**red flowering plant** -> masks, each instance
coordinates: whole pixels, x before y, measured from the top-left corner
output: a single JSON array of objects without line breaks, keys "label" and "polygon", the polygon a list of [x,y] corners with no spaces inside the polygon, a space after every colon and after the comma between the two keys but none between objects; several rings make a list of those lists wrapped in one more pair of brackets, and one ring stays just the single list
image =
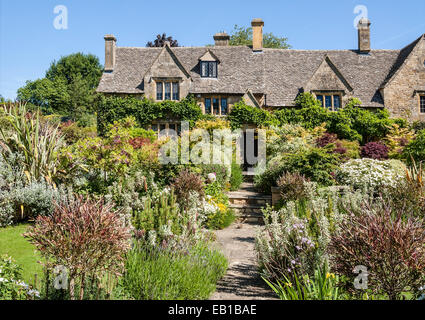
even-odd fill
[{"label": "red flowering plant", "polygon": [[80,290],[78,298],[83,299],[87,279],[101,279],[106,273],[119,274],[123,270],[125,254],[130,248],[131,230],[117,212],[112,212],[112,205],[82,197],[78,195],[76,198],[67,200],[60,204],[55,204],[54,213],[49,216],[39,216],[35,223],[24,236],[39,250],[44,259],[43,263],[49,271],[60,265],[66,268],[68,272],[70,298],[75,300],[75,285],[78,280]]}]

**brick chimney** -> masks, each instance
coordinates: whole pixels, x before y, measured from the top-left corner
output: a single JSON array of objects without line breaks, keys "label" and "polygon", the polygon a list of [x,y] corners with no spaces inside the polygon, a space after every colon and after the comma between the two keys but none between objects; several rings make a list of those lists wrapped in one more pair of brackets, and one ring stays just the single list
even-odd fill
[{"label": "brick chimney", "polygon": [[252,25],[253,33],[253,51],[262,51],[263,49],[263,29],[264,23],[262,19],[253,19],[251,25]]},{"label": "brick chimney", "polygon": [[111,35],[107,35],[104,37],[105,41],[105,63],[104,67],[105,71],[113,71],[115,66],[116,50],[116,40],[115,36]]},{"label": "brick chimney", "polygon": [[358,49],[359,53],[361,53],[365,54],[369,53],[371,49],[370,32],[370,27],[371,23],[367,18],[363,18],[359,21],[358,26]]},{"label": "brick chimney", "polygon": [[230,37],[227,33],[223,32],[221,33],[219,33],[215,34],[213,38],[214,38],[215,42],[215,46],[229,46]]}]

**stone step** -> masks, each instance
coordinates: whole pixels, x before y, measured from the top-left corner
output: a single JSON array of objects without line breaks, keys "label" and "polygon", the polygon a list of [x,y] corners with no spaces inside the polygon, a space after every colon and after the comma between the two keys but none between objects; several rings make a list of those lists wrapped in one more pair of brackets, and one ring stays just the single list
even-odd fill
[{"label": "stone step", "polygon": [[244,182],[253,182],[254,180],[254,178],[255,174],[251,172],[244,171],[243,174]]}]

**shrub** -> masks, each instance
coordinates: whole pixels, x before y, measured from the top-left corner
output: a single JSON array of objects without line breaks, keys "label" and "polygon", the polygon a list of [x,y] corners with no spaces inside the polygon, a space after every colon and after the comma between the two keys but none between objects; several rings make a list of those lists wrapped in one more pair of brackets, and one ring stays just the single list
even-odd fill
[{"label": "shrub", "polygon": [[134,227],[139,233],[139,239],[142,234],[145,240],[153,242],[153,239],[148,239],[148,237],[153,237],[152,231],[155,233],[155,244],[157,244],[169,240],[169,238],[181,234],[183,229],[188,223],[184,218],[178,205],[173,190],[169,192],[166,190],[156,198],[147,197],[143,204],[143,210],[133,211],[132,223]]},{"label": "shrub", "polygon": [[361,156],[364,158],[369,158],[373,159],[382,160],[388,159],[388,150],[387,146],[381,143],[377,142],[370,142],[361,148]]},{"label": "shrub", "polygon": [[384,140],[383,140],[385,144],[388,148],[388,154],[389,158],[399,159],[403,158],[403,153],[404,149],[415,137],[415,133],[407,128],[402,128],[397,124],[393,124]]},{"label": "shrub", "polygon": [[316,145],[319,147],[324,147],[330,144],[332,144],[336,142],[337,140],[337,135],[326,132],[325,134],[320,137],[316,140]]},{"label": "shrub", "polygon": [[307,151],[289,155],[284,163],[285,168],[289,172],[297,172],[303,175],[307,178],[324,185],[332,185],[334,180],[332,174],[336,169],[339,162],[339,156],[335,154],[329,153],[325,150],[320,148],[313,148]]},{"label": "shrub", "polygon": [[75,122],[73,122],[69,120],[63,123],[61,123],[59,127],[64,136],[65,141],[69,144],[71,144],[75,143],[79,140],[90,137],[92,138],[96,136],[97,135],[96,131],[96,127],[81,127]]},{"label": "shrub", "polygon": [[140,300],[189,300],[208,299],[210,295],[214,292],[217,281],[223,276],[227,268],[227,262],[224,256],[217,251],[209,249],[204,243],[191,248],[185,255],[181,252],[171,252],[167,250],[161,250],[143,247],[135,247],[128,255],[126,263],[126,270],[122,279],[122,285],[124,289],[133,299]]},{"label": "shrub", "polygon": [[391,207],[400,212],[404,210],[414,216],[421,218],[425,217],[425,187],[424,172],[420,163],[417,167],[415,164],[407,170],[405,179],[399,179],[394,186],[389,187],[384,190],[382,194],[385,200]]},{"label": "shrub", "polygon": [[366,189],[373,192],[380,192],[384,187],[394,186],[400,179],[404,179],[406,167],[403,163],[397,160],[391,160],[383,161],[371,159],[353,159],[341,165],[336,174],[336,180],[343,185],[348,185],[358,189]]},{"label": "shrub", "polygon": [[185,208],[187,208],[189,200],[189,194],[193,191],[197,193],[201,198],[204,197],[204,183],[202,178],[198,175],[186,169],[179,173],[179,174],[174,180],[172,187],[176,196],[177,196],[177,201]]},{"label": "shrub", "polygon": [[60,202],[65,192],[64,188],[55,188],[46,182],[28,181],[20,166],[19,159],[22,159],[22,156],[17,154],[11,154],[8,163],[14,163],[10,166],[1,160],[2,156],[0,154],[0,227],[21,221],[25,221],[34,219],[39,215],[47,215],[51,213],[53,209],[53,201]]},{"label": "shrub", "polygon": [[265,226],[258,234],[256,238],[256,249],[261,273],[268,281],[273,282],[287,278],[294,282],[295,273],[299,278],[305,275],[312,277],[318,268],[322,268],[328,263],[327,248],[332,233],[339,229],[340,222],[346,214],[346,208],[357,208],[367,196],[360,192],[353,192],[348,188],[337,187],[317,188],[317,184],[309,182],[306,186],[308,196],[306,199],[293,202],[289,202],[277,211],[270,208],[263,210]]},{"label": "shrub", "polygon": [[393,300],[401,297],[401,293],[407,290],[417,293],[419,288],[423,283],[425,272],[425,251],[424,247],[425,237],[425,231],[423,221],[410,217],[403,212],[396,212],[384,203],[380,202],[374,204],[368,203],[359,210],[351,211],[341,225],[340,231],[332,236],[329,248],[333,269],[338,273],[348,278],[347,286],[351,288],[355,275],[353,271],[356,266],[361,265],[366,266],[368,270],[368,288],[377,293],[386,293],[389,299]]},{"label": "shrub", "polygon": [[243,181],[243,174],[242,167],[234,161],[233,160],[231,167],[230,187],[231,192],[232,191],[235,191],[239,189]]},{"label": "shrub", "polygon": [[6,131],[0,127],[0,153],[2,153],[4,161],[7,161],[9,156],[13,153],[21,153],[23,156],[20,163],[27,176],[29,181],[38,181],[41,179],[51,182],[56,178],[59,161],[57,157],[58,152],[63,143],[63,137],[58,128],[52,126],[47,122],[41,122],[40,113],[38,112],[32,114],[28,112],[24,104],[4,106],[4,111],[13,129]]},{"label": "shrub", "polygon": [[415,162],[421,162],[425,160],[425,128],[424,130],[418,131],[417,134],[416,139],[412,140],[405,148],[403,152],[403,155],[405,159],[407,159],[408,163],[411,163],[412,158]]},{"label": "shrub", "polygon": [[219,210],[207,216],[207,221],[206,219],[205,225],[208,229],[213,230],[221,230],[226,228],[231,225],[234,221],[236,217],[234,211],[230,209],[225,206],[220,207],[220,204],[219,206]]},{"label": "shrub", "polygon": [[357,141],[339,140],[335,143],[336,147],[333,152],[343,155],[343,158],[350,159],[356,159],[360,158],[360,149],[359,142]]},{"label": "shrub", "polygon": [[39,292],[31,288],[30,286],[23,282],[21,273],[22,271],[21,267],[10,257],[6,255],[2,255],[0,258],[0,300],[22,300],[38,298],[39,296]]},{"label": "shrub", "polygon": [[236,129],[240,128],[245,124],[250,124],[254,125],[258,127],[277,125],[280,124],[278,120],[274,115],[274,114],[266,110],[246,105],[244,101],[240,101],[233,105],[231,111],[227,117],[230,123],[232,129]]},{"label": "shrub", "polygon": [[277,185],[279,188],[281,199],[285,202],[290,201],[294,201],[304,199],[307,197],[307,192],[305,183],[306,179],[301,175],[297,173],[285,173],[277,180]]},{"label": "shrub", "polygon": [[124,255],[129,248],[130,231],[118,214],[111,211],[112,205],[106,205],[101,201],[90,200],[80,196],[55,206],[53,215],[45,217],[39,216],[34,225],[25,235],[36,247],[44,258],[47,269],[51,270],[56,266],[61,265],[66,267],[68,271],[71,300],[75,298],[74,290],[76,281],[79,280],[80,286],[79,299],[84,298],[84,281],[90,277],[100,279],[108,272],[116,274],[122,270]]},{"label": "shrub", "polygon": [[329,267],[325,266],[314,271],[314,276],[310,277],[306,275],[299,277],[294,274],[294,280],[291,280],[286,277],[280,281],[278,279],[276,285],[264,279],[266,283],[271,287],[281,300],[339,300],[341,295],[339,285],[339,277],[332,273],[329,273]]}]

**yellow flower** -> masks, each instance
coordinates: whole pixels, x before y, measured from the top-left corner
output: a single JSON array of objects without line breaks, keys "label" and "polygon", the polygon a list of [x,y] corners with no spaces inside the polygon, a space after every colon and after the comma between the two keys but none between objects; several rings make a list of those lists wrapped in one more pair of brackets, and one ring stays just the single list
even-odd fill
[{"label": "yellow flower", "polygon": [[287,282],[286,285],[292,288],[292,283],[291,282]]},{"label": "yellow flower", "polygon": [[326,278],[327,279],[331,278],[335,278],[335,274],[333,273],[327,273]]}]

